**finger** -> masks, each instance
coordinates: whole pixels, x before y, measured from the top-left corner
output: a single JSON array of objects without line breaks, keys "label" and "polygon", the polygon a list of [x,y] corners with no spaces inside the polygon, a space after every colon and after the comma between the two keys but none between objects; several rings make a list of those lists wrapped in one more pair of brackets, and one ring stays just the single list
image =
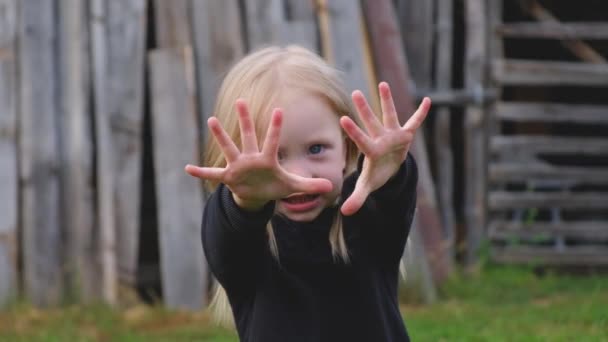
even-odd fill
[{"label": "finger", "polygon": [[333,188],[331,181],[323,178],[308,178],[297,175],[289,172],[285,172],[284,176],[288,185],[293,193],[301,192],[309,194],[313,194],[326,193],[331,192]]},{"label": "finger", "polygon": [[403,127],[404,130],[409,131],[414,131],[419,128],[426,117],[428,113],[431,106],[431,101],[429,97],[425,97],[414,114],[410,117]]},{"label": "finger", "polygon": [[271,121],[263,144],[262,153],[268,155],[276,156],[278,152],[279,144],[280,134],[282,123],[282,110],[278,108],[274,109],[271,117]]},{"label": "finger", "polygon": [[192,165],[187,165],[184,170],[189,174],[194,177],[200,178],[212,181],[222,181],[225,170],[224,168],[199,167]]},{"label": "finger", "polygon": [[383,123],[385,127],[392,128],[399,128],[400,126],[397,114],[392,96],[389,85],[385,82],[381,82],[378,86],[381,100],[381,105],[383,117]]},{"label": "finger", "polygon": [[363,186],[361,182],[358,181],[353,192],[346,200],[341,207],[341,211],[343,215],[348,216],[352,215],[358,211],[362,207],[370,192]]},{"label": "finger", "polygon": [[225,157],[227,162],[229,163],[237,159],[240,153],[240,152],[230,137],[223,128],[220,123],[215,117],[210,117],[207,122],[209,128],[223,153]]},{"label": "finger", "polygon": [[238,99],[236,102],[236,109],[239,115],[239,122],[240,132],[242,143],[242,149],[243,153],[255,153],[259,151],[256,134],[253,122],[249,113],[246,102],[242,99]]},{"label": "finger", "polygon": [[346,116],[342,116],[340,120],[340,124],[352,141],[356,144],[360,151],[366,155],[370,155],[372,151],[372,146],[373,144],[371,140],[357,125],[352,119]]},{"label": "finger", "polygon": [[362,92],[356,89],[352,94],[352,99],[354,103],[360,118],[364,125],[369,135],[373,138],[381,134],[383,127],[381,123],[373,112]]}]

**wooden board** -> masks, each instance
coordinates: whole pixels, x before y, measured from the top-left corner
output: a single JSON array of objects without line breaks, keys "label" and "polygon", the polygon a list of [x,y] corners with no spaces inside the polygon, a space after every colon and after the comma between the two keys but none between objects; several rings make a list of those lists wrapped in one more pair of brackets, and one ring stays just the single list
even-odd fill
[{"label": "wooden board", "polygon": [[167,47],[173,47],[190,46],[192,41],[191,24],[190,19],[192,0],[174,0],[170,1],[162,0],[154,0],[154,9],[155,37],[158,46],[162,48]]},{"label": "wooden board", "polygon": [[[466,260],[469,265],[473,265],[477,260],[477,255],[484,233],[486,221],[486,169],[487,165],[486,134],[487,123],[484,108],[477,106],[466,107],[464,122],[464,136],[465,174],[465,196],[464,213],[467,235],[467,253]],[[465,29],[466,33],[465,64],[465,88],[475,90],[479,90],[485,87],[487,79],[485,72],[487,57],[487,51],[486,47],[487,41],[486,2],[482,0],[465,0]]]},{"label": "wooden board", "polygon": [[531,102],[498,102],[495,107],[494,114],[498,119],[520,122],[527,122],[532,121],[536,122],[559,123],[598,124],[608,124],[608,106],[594,105],[568,104]]},{"label": "wooden board", "polygon": [[579,266],[584,265],[585,267],[600,266],[604,266],[608,265],[608,247],[572,247],[567,250],[562,251],[549,247],[511,246],[513,247],[494,247],[491,253],[492,259],[501,263],[546,265],[565,266]]},{"label": "wooden board", "polygon": [[139,242],[142,171],[142,153],[144,84],[147,8],[147,0],[112,0],[107,2],[105,53],[101,50],[99,58],[106,58],[106,73],[105,78],[106,86],[105,109],[97,109],[105,112],[110,124],[111,143],[111,150],[113,170],[114,204],[116,252],[117,269],[119,278],[122,283],[134,285],[136,276]]},{"label": "wooden board", "polygon": [[608,86],[608,64],[568,62],[520,60],[508,59],[510,60],[496,59],[491,64],[492,77],[498,82],[504,85],[545,85],[564,86],[568,85],[581,86]]},{"label": "wooden board", "polygon": [[192,61],[187,55],[191,51],[176,48],[172,49],[157,50],[149,54],[149,68],[151,77],[152,127],[154,143],[154,168],[156,184],[160,248],[163,298],[169,308],[200,309],[204,304],[206,290],[204,286],[204,261],[200,233],[200,221],[202,205],[202,191],[199,181],[187,175],[183,170],[185,164],[199,161],[199,155],[194,92],[186,74],[193,67],[186,65]]},{"label": "wooden board", "polygon": [[0,0],[0,189],[0,202],[2,206],[0,213],[0,308],[16,297],[17,293],[17,228],[18,202],[17,187],[18,183],[17,164],[17,63],[16,39],[17,33],[17,0]]},{"label": "wooden board", "polygon": [[98,300],[100,282],[95,234],[96,224],[94,210],[96,202],[94,196],[93,137],[89,99],[90,93],[89,54],[87,50],[89,39],[87,34],[86,9],[81,0],[60,0],[58,4],[59,30],[60,35],[59,46],[61,97],[61,111],[60,118],[62,165],[62,189],[61,193],[65,235],[64,239],[66,247],[64,251],[66,257],[63,267],[67,275],[65,287],[71,298],[87,301]]},{"label": "wooden board", "polygon": [[497,29],[497,33],[506,37],[531,38],[567,40],[574,39],[597,40],[603,40],[608,39],[608,24],[605,22],[570,22],[566,23],[558,22],[543,22],[539,23],[527,22],[513,22],[501,25]]},{"label": "wooden board", "polygon": [[533,240],[541,236],[551,238],[558,236],[566,238],[575,238],[591,240],[597,242],[604,242],[608,241],[608,223],[597,221],[580,221],[551,223],[543,222],[536,222],[528,224],[517,222],[509,222],[500,220],[491,222],[488,231],[488,237],[493,240],[508,240],[513,238]]},{"label": "wooden board", "polygon": [[44,306],[56,305],[61,301],[63,294],[63,266],[62,253],[64,249],[60,202],[60,176],[59,133],[56,128],[59,117],[59,99],[56,93],[58,86],[58,64],[56,50],[57,33],[52,1],[27,0],[20,1],[19,28],[19,124],[19,139],[21,202],[21,215],[24,295],[35,305]]},{"label": "wooden board", "polygon": [[539,192],[491,191],[488,195],[488,207],[493,210],[523,208],[551,208],[553,207],[567,209],[608,209],[608,193],[604,192]]},{"label": "wooden board", "polygon": [[563,137],[551,136],[537,136],[519,135],[517,136],[495,136],[490,139],[490,149],[495,153],[518,155],[531,155],[540,153],[563,154],[596,155],[606,155],[608,152],[608,138],[602,138]]},{"label": "wooden board", "polygon": [[589,168],[577,166],[557,166],[545,163],[535,163],[529,162],[525,163],[509,162],[490,163],[489,170],[489,180],[493,182],[524,182],[538,180],[556,180],[570,184],[585,184],[608,185],[608,168],[604,167],[597,167]]},{"label": "wooden board", "polygon": [[[241,18],[239,10],[238,0],[226,0],[224,1],[194,1],[192,11],[193,21],[193,43],[197,76],[197,96],[201,137],[200,142],[205,143],[206,122],[208,117],[212,115],[218,89],[225,74],[232,65],[245,54],[245,39],[242,34]],[[232,25],[224,25],[229,21]]]},{"label": "wooden board", "polygon": [[270,44],[278,44],[282,43],[281,34],[284,24],[283,0],[250,0],[243,2],[247,35],[248,40],[247,45],[248,50],[251,51]]}]

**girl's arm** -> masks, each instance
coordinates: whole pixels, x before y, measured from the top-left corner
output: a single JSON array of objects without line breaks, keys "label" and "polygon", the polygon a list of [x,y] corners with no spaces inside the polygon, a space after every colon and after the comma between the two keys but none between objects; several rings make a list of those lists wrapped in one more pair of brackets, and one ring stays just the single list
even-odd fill
[{"label": "girl's arm", "polygon": [[243,209],[236,203],[232,194],[226,186],[221,184],[208,200],[204,211],[202,225],[202,239],[204,252],[212,272],[225,289],[231,289],[233,293],[246,291],[251,289],[264,253],[268,250],[268,246],[265,228],[274,210],[274,202],[269,202],[256,212]]}]

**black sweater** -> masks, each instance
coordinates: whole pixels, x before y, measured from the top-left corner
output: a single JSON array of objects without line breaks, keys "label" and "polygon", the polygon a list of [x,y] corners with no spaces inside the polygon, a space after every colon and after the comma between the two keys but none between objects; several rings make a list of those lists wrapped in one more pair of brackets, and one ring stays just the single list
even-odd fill
[{"label": "black sweater", "polygon": [[[274,201],[257,212],[247,212],[237,207],[227,187],[220,185],[207,202],[203,218],[202,239],[205,253],[212,271],[226,291],[233,311],[239,336],[242,342],[317,342],[360,341],[365,342],[410,341],[399,310],[397,296],[399,265],[415,209],[417,174],[415,160],[409,155],[397,174],[382,187],[371,194],[358,212],[351,216],[343,217],[344,234],[350,257],[348,264],[333,258],[328,238],[330,227],[339,207],[326,208],[313,222],[295,222],[274,214]],[[271,218],[279,250],[279,260],[271,256],[265,226]],[[360,170],[345,178],[341,199],[347,198],[353,190]]]}]

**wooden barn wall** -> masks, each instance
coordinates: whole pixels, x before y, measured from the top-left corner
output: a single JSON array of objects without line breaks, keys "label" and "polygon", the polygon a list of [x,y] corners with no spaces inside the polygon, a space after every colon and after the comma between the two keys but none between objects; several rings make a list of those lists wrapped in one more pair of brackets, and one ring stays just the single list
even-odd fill
[{"label": "wooden barn wall", "polygon": [[[39,306],[53,306],[69,300],[119,302],[146,283],[155,284],[165,305],[175,308],[197,309],[206,306],[211,281],[200,242],[200,223],[205,197],[200,182],[183,173],[185,163],[201,163],[206,134],[205,122],[212,113],[216,91],[227,69],[248,52],[263,45],[297,43],[316,51],[343,72],[349,90],[362,89],[374,107],[379,108],[375,85],[380,80],[390,81],[404,122],[419,98],[430,94],[435,107],[413,147],[420,168],[419,205],[411,237],[408,280],[421,290],[428,303],[436,298],[436,285],[448,277],[458,260],[474,264],[483,241],[491,239],[497,260],[525,262],[539,258],[601,264],[607,257],[607,178],[606,101],[600,94],[608,87],[606,63],[608,31],[606,18],[573,17],[570,23],[559,22],[565,8],[537,6],[537,1],[425,0],[175,0],[0,0],[0,223],[0,306],[20,296]],[[513,42],[537,39],[560,46],[540,59],[518,54],[534,47]],[[570,160],[570,165],[547,160],[546,154]],[[514,14],[524,4],[526,13]]]}]

